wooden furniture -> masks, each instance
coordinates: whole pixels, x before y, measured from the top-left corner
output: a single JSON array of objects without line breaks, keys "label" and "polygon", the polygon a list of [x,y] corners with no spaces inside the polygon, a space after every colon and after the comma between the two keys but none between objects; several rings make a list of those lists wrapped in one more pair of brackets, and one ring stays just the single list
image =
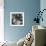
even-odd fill
[{"label": "wooden furniture", "polygon": [[44,46],[46,43],[46,29],[38,25],[34,25],[36,26],[32,26],[32,33],[34,36],[34,40],[31,46]]}]

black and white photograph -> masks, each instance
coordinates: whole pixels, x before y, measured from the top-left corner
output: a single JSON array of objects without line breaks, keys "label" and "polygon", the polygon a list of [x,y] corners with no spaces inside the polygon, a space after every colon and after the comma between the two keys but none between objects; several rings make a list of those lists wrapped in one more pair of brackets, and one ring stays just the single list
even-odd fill
[{"label": "black and white photograph", "polygon": [[24,26],[24,12],[10,12],[10,25],[13,26]]}]

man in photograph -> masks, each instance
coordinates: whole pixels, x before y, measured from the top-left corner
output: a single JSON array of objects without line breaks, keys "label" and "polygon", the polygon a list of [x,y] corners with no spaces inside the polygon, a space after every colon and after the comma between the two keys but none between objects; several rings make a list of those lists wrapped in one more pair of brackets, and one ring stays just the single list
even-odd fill
[{"label": "man in photograph", "polygon": [[12,14],[12,24],[15,25],[22,25],[23,23],[22,14]]}]

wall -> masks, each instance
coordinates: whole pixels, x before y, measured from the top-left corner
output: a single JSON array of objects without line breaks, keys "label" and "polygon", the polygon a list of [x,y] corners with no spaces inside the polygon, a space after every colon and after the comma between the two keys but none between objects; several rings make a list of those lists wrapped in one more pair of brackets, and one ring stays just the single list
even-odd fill
[{"label": "wall", "polygon": [[[4,0],[4,36],[5,40],[10,41],[17,41],[21,38],[25,36],[28,32],[32,30],[32,24],[34,24],[33,20],[34,18],[34,17],[38,16],[34,13],[37,12],[40,10],[40,0],[11,0],[13,1],[9,0]],[[19,12],[17,11],[24,12],[24,26],[22,27],[16,27],[12,26],[14,27],[10,26],[10,12]]]},{"label": "wall", "polygon": [[[41,11],[44,9],[46,9],[46,0],[40,0],[40,7]],[[41,25],[46,27],[46,19],[45,21],[46,17],[46,11],[44,11],[42,16],[43,18],[43,23],[41,20],[40,25]]]}]

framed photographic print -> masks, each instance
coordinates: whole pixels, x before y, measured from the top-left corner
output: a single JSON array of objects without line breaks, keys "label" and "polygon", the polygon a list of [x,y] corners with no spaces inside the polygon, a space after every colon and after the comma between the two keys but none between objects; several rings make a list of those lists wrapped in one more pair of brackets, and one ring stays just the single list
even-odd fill
[{"label": "framed photographic print", "polygon": [[13,26],[24,26],[24,12],[10,12],[10,25]]}]

